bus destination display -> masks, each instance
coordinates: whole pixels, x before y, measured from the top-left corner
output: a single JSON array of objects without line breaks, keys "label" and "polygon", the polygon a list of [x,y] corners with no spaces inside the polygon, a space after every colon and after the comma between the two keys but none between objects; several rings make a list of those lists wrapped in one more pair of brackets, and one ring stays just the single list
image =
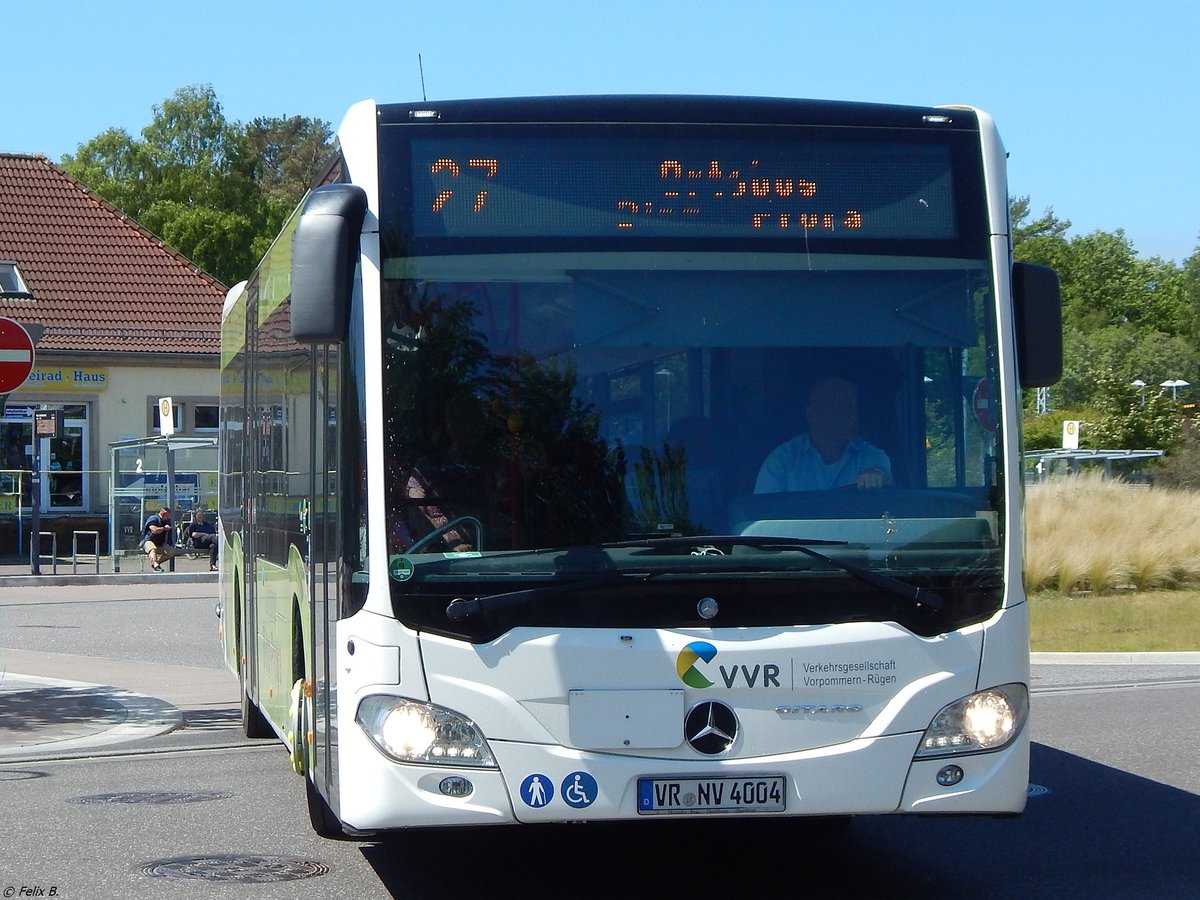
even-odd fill
[{"label": "bus destination display", "polygon": [[951,152],[943,145],[904,143],[760,141],[465,139],[413,140],[412,145],[412,211],[415,237],[598,237],[628,235],[688,237],[948,240],[956,238]]}]

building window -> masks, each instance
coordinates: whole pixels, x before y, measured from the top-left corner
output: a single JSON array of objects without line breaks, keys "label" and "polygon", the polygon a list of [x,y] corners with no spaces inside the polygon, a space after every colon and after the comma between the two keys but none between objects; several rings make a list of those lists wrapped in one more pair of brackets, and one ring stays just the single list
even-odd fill
[{"label": "building window", "polygon": [[43,475],[38,502],[41,509],[53,512],[83,511],[90,508],[88,472],[90,468],[89,410],[87,404],[69,404],[62,407],[64,415],[64,430],[56,437],[35,438],[33,428],[34,413],[39,405],[9,403],[0,419],[0,512],[8,505],[15,511],[16,507],[29,508],[32,503],[32,484],[30,476],[34,465],[35,439]]},{"label": "building window", "polygon": [[215,404],[195,403],[194,408],[194,424],[196,433],[217,433],[219,429],[219,406]]},{"label": "building window", "polygon": [[32,298],[32,295],[16,263],[12,261],[0,261],[0,296],[9,299]]},{"label": "building window", "polygon": [[[172,414],[174,421],[174,433],[179,434],[217,434],[219,430],[219,405],[213,397],[197,395],[185,395],[172,397]],[[147,398],[148,409],[149,435],[154,436],[161,434],[160,423],[160,408],[157,398]]]},{"label": "building window", "polygon": [[[172,417],[174,421],[174,428],[176,434],[184,431],[184,410],[185,406],[183,403],[172,402]],[[160,413],[158,401],[153,401],[151,405],[152,413],[150,434],[156,435],[161,433],[160,422]]]}]

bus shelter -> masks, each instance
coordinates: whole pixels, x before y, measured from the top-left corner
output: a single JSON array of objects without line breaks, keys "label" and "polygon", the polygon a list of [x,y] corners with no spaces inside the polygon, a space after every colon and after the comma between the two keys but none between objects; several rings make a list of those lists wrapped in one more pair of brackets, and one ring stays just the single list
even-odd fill
[{"label": "bus shelter", "polygon": [[215,511],[217,492],[217,439],[213,437],[186,437],[168,436],[119,441],[109,444],[111,458],[109,544],[114,571],[119,571],[121,556],[132,551],[140,552],[140,536],[143,523],[147,517],[165,506],[171,508],[174,522],[183,524],[197,507]]},{"label": "bus shelter", "polygon": [[1117,449],[1054,449],[1025,451],[1023,457],[1027,464],[1032,462],[1036,465],[1033,471],[1034,480],[1042,480],[1065,469],[1071,474],[1077,474],[1090,465],[1098,465],[1102,467],[1104,479],[1111,479],[1115,474],[1130,476],[1130,467],[1165,455],[1165,451],[1160,449],[1123,450]]}]

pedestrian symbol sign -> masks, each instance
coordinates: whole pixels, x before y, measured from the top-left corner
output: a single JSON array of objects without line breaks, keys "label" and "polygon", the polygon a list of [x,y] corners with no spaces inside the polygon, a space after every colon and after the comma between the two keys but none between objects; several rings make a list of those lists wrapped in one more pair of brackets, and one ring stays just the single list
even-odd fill
[{"label": "pedestrian symbol sign", "polygon": [[520,793],[523,801],[531,808],[540,808],[549,804],[554,795],[554,786],[552,781],[546,776],[542,774],[532,774],[523,781],[520,788]]}]

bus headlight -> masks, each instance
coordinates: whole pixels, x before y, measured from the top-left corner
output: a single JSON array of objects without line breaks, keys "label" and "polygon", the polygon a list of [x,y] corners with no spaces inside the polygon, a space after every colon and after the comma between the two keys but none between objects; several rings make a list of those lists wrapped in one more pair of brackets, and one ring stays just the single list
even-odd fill
[{"label": "bus headlight", "polygon": [[430,704],[388,695],[370,695],[361,701],[356,716],[356,721],[379,750],[398,762],[482,768],[495,768],[496,762],[481,732],[469,719],[450,710]]},{"label": "bus headlight", "polygon": [[1028,714],[1028,691],[1024,684],[1012,683],[980,691],[947,705],[936,715],[923,735],[916,757],[923,758],[997,750],[1011,742],[1022,729]]}]

